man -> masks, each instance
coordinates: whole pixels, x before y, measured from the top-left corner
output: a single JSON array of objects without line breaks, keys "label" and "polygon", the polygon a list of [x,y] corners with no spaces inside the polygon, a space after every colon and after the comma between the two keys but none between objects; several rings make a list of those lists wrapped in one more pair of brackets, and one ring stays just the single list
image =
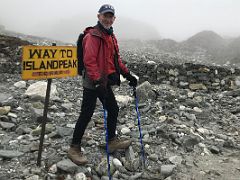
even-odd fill
[{"label": "man", "polygon": [[75,126],[71,146],[68,152],[68,157],[75,163],[80,165],[87,163],[87,159],[81,151],[81,140],[85,130],[94,112],[97,98],[99,98],[107,112],[107,116],[108,142],[109,152],[111,153],[118,149],[125,149],[129,147],[132,141],[128,140],[123,140],[116,137],[116,127],[119,108],[116,101],[115,97],[111,88],[112,85],[120,85],[120,73],[128,80],[130,86],[137,86],[137,79],[133,76],[122,62],[120,56],[116,37],[114,36],[112,26],[115,20],[115,11],[113,6],[107,4],[100,7],[97,17],[98,17],[98,24],[92,28],[87,28],[85,31],[86,34],[83,40],[83,60],[85,68],[83,75],[83,97],[80,116]]}]

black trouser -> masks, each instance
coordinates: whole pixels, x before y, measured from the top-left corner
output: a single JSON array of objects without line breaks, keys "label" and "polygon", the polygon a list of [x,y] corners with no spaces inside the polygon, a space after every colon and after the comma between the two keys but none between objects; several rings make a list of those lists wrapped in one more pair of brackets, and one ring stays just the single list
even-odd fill
[{"label": "black trouser", "polygon": [[[95,90],[84,88],[83,93],[83,97],[81,109],[81,112],[77,122],[75,126],[74,132],[73,134],[72,145],[79,145],[81,144],[81,140],[87,126],[90,121],[95,109],[97,97],[99,98],[102,103],[103,103],[103,96],[97,93],[97,91]],[[110,86],[108,86],[107,89],[108,92],[107,95],[105,102],[107,113],[107,123],[108,135],[108,139],[111,139],[115,137],[115,135],[117,120],[119,109],[114,95],[112,90]]]}]

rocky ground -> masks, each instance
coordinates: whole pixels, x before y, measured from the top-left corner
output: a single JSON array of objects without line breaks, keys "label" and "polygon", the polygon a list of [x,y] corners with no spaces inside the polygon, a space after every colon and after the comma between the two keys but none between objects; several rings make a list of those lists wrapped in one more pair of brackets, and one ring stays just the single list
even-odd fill
[{"label": "rocky ground", "polygon": [[[164,72],[168,74],[174,74],[174,78],[166,76],[165,80],[160,83],[153,83],[145,82],[146,74],[138,73],[140,82],[137,92],[140,99],[139,106],[146,162],[146,167],[142,169],[138,127],[134,101],[131,89],[125,81],[120,87],[114,87],[115,94],[120,107],[118,129],[118,134],[124,137],[131,138],[133,142],[129,149],[111,154],[111,172],[114,179],[149,180],[159,179],[174,180],[203,180],[207,179],[226,180],[240,180],[240,83],[235,83],[234,88],[217,88],[213,90],[201,88],[190,88],[191,86],[178,87],[169,85],[171,81],[175,82],[175,78],[180,78],[181,73],[173,73],[167,66]],[[19,179],[35,180],[42,179],[71,179],[82,180],[87,179],[100,180],[108,179],[107,175],[106,152],[98,146],[105,142],[105,137],[102,105],[98,102],[95,112],[83,138],[83,150],[90,161],[86,166],[77,166],[67,158],[67,153],[76,121],[79,115],[82,97],[82,84],[81,77],[61,79],[54,79],[51,89],[51,97],[49,108],[41,167],[36,166],[38,153],[46,85],[45,81],[22,81],[19,74],[21,54],[21,46],[29,43],[12,37],[0,36],[0,145],[0,180]],[[122,57],[128,57],[132,60],[141,62],[146,61],[159,60],[159,56],[154,54],[135,51],[133,55],[128,51]],[[187,79],[191,80],[201,75],[205,77],[211,76],[210,85],[215,82],[215,77],[219,81],[220,77],[216,77],[207,68],[203,68],[204,72],[196,74],[195,70],[187,70]],[[180,60],[166,54],[161,58],[176,61]],[[235,73],[225,73],[225,75],[235,77]]]},{"label": "rocky ground", "polygon": [[[112,166],[112,174],[115,179],[166,179],[170,180],[177,179],[209,179],[236,180],[240,178],[240,140],[239,136],[240,130],[240,89],[230,91],[210,93],[198,92],[193,92],[188,89],[179,89],[165,84],[153,85],[147,83],[141,84],[138,90],[140,98],[139,106],[141,115],[141,121],[146,159],[146,168],[142,170],[138,127],[131,90],[125,81],[122,86],[114,90],[119,102],[120,110],[118,129],[118,135],[132,138],[133,142],[129,149],[111,154]],[[83,149],[90,162],[85,166],[78,166],[72,163],[66,156],[75,123],[80,110],[82,93],[81,78],[69,79],[53,79],[53,84],[49,112],[49,117],[46,130],[41,168],[36,166],[41,120],[44,105],[42,95],[34,95],[33,91],[29,92],[28,87],[38,81],[21,81],[20,75],[1,74],[0,83],[0,143],[0,179],[107,179],[106,155],[103,149],[99,148],[99,144],[104,141],[103,114],[100,102],[84,136]],[[151,97],[148,101],[146,97]]]}]

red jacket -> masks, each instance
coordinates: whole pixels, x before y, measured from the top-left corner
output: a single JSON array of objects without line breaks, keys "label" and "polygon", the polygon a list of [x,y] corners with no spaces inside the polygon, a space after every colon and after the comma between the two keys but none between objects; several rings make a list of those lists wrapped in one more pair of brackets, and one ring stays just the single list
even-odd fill
[{"label": "red jacket", "polygon": [[[87,32],[83,40],[83,58],[84,64],[88,77],[93,81],[101,79],[99,78],[105,79],[110,74],[117,71],[114,65],[114,55],[115,51],[114,46],[115,45],[117,51],[118,57],[118,61],[121,74],[125,74],[129,72],[127,68],[122,62],[121,58],[120,57],[119,50],[116,38],[114,34],[112,40],[112,36],[95,28],[93,29],[86,29],[85,32]],[[114,40],[114,45],[113,42],[113,38]]]}]

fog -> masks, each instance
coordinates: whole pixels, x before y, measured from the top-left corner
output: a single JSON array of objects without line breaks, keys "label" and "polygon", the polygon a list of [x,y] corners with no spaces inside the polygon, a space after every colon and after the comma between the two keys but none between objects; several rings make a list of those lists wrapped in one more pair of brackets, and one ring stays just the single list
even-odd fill
[{"label": "fog", "polygon": [[81,31],[87,26],[92,26],[96,24],[97,20],[97,11],[102,4],[109,3],[115,7],[116,13],[116,20],[113,26],[116,33],[120,39],[153,39],[168,38],[180,41],[184,40],[197,33],[203,30],[211,30],[222,36],[231,37],[235,37],[240,36],[240,0],[147,0],[93,0],[86,1],[76,0],[43,0],[39,1],[29,0],[0,0],[0,24],[4,25],[6,29],[27,34],[47,37],[68,42],[74,42]]}]

